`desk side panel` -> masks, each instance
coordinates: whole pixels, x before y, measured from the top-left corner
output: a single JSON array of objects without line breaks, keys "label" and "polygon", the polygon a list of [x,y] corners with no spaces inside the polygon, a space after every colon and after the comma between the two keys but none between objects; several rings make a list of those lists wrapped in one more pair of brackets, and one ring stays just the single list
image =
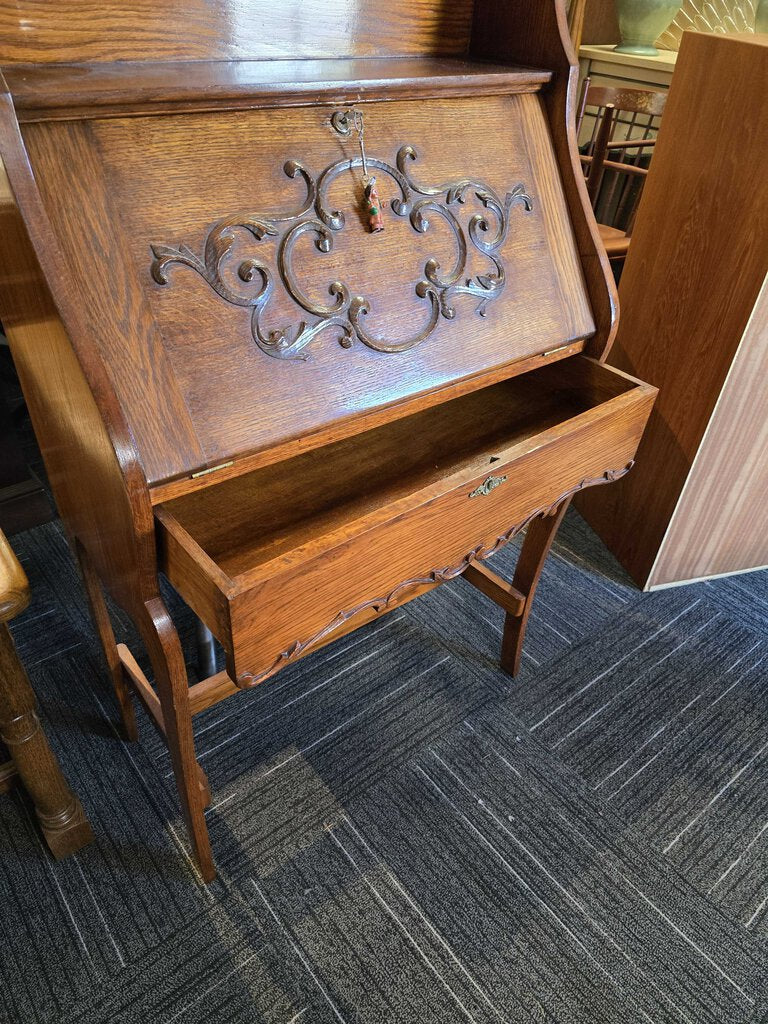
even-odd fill
[{"label": "desk side panel", "polygon": [[104,584],[123,607],[133,611],[148,594],[155,592],[155,548],[148,492],[137,484],[138,470],[133,466],[126,472],[125,465],[131,463],[132,453],[127,447],[117,450],[93,393],[67,335],[36,258],[3,165],[0,160],[0,312],[60,514],[70,537],[78,540]]}]

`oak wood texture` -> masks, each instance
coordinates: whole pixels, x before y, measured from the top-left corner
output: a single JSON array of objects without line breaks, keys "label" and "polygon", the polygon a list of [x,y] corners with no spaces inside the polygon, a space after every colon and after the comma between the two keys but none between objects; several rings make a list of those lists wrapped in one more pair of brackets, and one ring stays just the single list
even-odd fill
[{"label": "oak wood texture", "polygon": [[229,697],[243,692],[231,679],[225,670],[217,674],[190,686],[190,708],[193,716],[199,714],[223,700]]},{"label": "oak wood texture", "polygon": [[9,543],[3,532],[0,530],[0,622],[5,623],[19,614],[27,607],[30,598],[28,580]]},{"label": "oak wood texture", "polygon": [[139,77],[133,63],[30,65],[8,65],[5,75],[20,121],[105,117],[151,113],[290,106],[321,102],[350,106],[370,96],[377,98],[502,95],[533,91],[551,80],[552,72],[455,58],[416,57],[410,58],[221,61],[189,62],[144,62]]},{"label": "oak wood texture", "polygon": [[216,873],[204,812],[210,801],[209,787],[201,785],[201,767],[196,761],[187,672],[177,631],[161,598],[157,598],[147,602],[137,624],[152,664],[155,686],[159,700],[163,734],[168,745],[182,810],[197,866],[204,881],[212,881]]},{"label": "oak wood texture", "polygon": [[457,0],[444,4],[426,0],[390,0],[385,6],[358,0],[287,0],[269,5],[261,0],[165,0],[161,5],[154,0],[3,0],[0,4],[0,61],[38,62],[103,61],[286,59],[299,58],[401,56],[430,54],[460,55],[466,52],[472,16],[472,0]]},{"label": "oak wood texture", "polygon": [[486,565],[472,562],[468,565],[463,575],[468,582],[487,596],[507,612],[518,617],[524,609],[525,597],[520,591],[505,581]]},{"label": "oak wood texture", "polygon": [[[0,179],[0,306],[62,517],[77,554],[128,738],[136,735],[130,692],[141,699],[167,743],[196,863],[205,881],[216,874],[203,812],[211,796],[195,755],[192,717],[332,639],[467,570],[519,620],[518,649],[547,546],[532,527],[524,603],[478,563],[541,516],[553,522],[572,492],[612,482],[629,469],[655,390],[601,364],[614,334],[615,296],[580,171],[573,122],[576,67],[561,1],[363,3],[270,5],[261,0],[185,4],[179,19],[144,3],[0,3],[0,55],[9,83],[0,96],[0,151],[8,180]],[[398,165],[397,174],[377,165],[383,201],[408,188],[414,220],[385,205],[385,232],[372,236],[359,214],[358,142],[334,134],[330,118],[352,102],[365,114],[367,157]],[[227,670],[190,687],[176,630],[159,593],[161,568],[226,647]],[[280,358],[277,329],[319,315],[345,293],[350,297],[333,328],[315,334],[299,361]],[[102,591],[107,590],[132,618],[147,649],[155,680],[146,679],[130,652],[116,645]],[[268,320],[251,300],[257,293],[270,301]],[[322,173],[338,164],[325,198]],[[302,232],[290,235],[291,211]],[[352,297],[368,297],[368,314]]]},{"label": "oak wood texture", "polygon": [[[215,479],[217,483],[240,476],[263,466],[267,466],[379,426],[408,413],[429,408],[509,378],[567,358],[584,351],[585,341],[577,341],[506,364],[493,370],[470,375],[461,381],[420,395],[417,401],[409,403],[398,403],[375,410],[362,412],[353,419],[346,419],[297,439],[290,439],[235,461],[218,464],[215,468]],[[153,506],[175,497],[207,489],[211,484],[208,474],[204,472],[153,485],[150,491],[150,499]]]},{"label": "oak wood texture", "polygon": [[616,365],[660,386],[660,396],[639,451],[637,471],[606,495],[604,504],[584,495],[577,505],[637,582],[645,588],[762,566],[768,563],[768,523],[766,513],[765,423],[768,412],[765,379],[768,344],[764,284],[768,267],[768,113],[757,97],[768,95],[768,39],[759,36],[739,37],[685,33],[647,184],[621,282],[622,325],[611,359]]},{"label": "oak wood texture", "polygon": [[118,650],[101,582],[90,561],[87,553],[79,540],[75,539],[73,543],[87,596],[91,618],[96,629],[105,658],[119,708],[125,740],[134,741],[138,738],[135,711],[132,702],[132,693],[123,676],[123,666]]},{"label": "oak wood texture", "polygon": [[[151,684],[139,666],[128,647],[123,644],[117,644],[115,650],[121,669],[126,675],[132,685],[134,691],[143,705],[163,739],[168,739],[161,703]],[[204,806],[208,806],[211,800],[211,796],[207,777],[198,762],[197,767],[199,779],[199,788],[202,795]],[[192,708],[192,692],[194,688],[190,688],[190,708],[193,715],[197,712]]]},{"label": "oak wood texture", "polygon": [[83,324],[81,303],[40,202],[8,95],[0,93],[0,220],[0,318],[4,325],[58,508],[70,534],[81,542],[98,574],[118,602],[133,612],[157,588],[153,520],[145,475],[139,463],[134,442],[91,335]]},{"label": "oak wood texture", "polygon": [[616,8],[614,0],[588,0],[586,7],[582,32],[582,40],[590,44],[618,44],[620,37]]},{"label": "oak wood texture", "polygon": [[503,4],[486,0],[476,4],[471,43],[472,52],[483,59],[512,61],[550,69],[554,72],[552,84],[543,95],[550,124],[553,130],[552,140],[565,191],[573,234],[580,257],[586,286],[597,328],[586,349],[591,356],[605,359],[615,338],[618,311],[616,289],[588,199],[581,169],[575,131],[578,79],[578,67],[575,52],[570,38],[564,5],[560,2],[531,4],[528,0],[507,0]]},{"label": "oak wood texture", "polygon": [[[357,142],[335,139],[327,124],[335,106],[266,110],[23,125],[27,149],[51,222],[67,253],[90,320],[101,327],[103,354],[151,484],[293,441],[388,407],[392,416],[404,414],[410,399],[589,336],[594,329],[576,249],[564,227],[567,210],[541,105],[535,94],[496,97],[358,104],[365,111],[368,154],[393,162],[400,147],[412,141],[419,154],[414,174],[428,185],[475,176],[503,194],[521,182],[532,195],[533,211],[514,205],[502,257],[510,283],[481,320],[476,313],[477,298],[459,297],[453,321],[441,316],[429,340],[397,356],[358,344],[344,352],[333,329],[317,335],[303,363],[269,358],[253,342],[250,310],[225,302],[197,273],[184,266],[170,267],[165,287],[150,277],[151,244],[186,245],[201,253],[208,227],[244,208],[267,213],[298,208],[305,186],[283,172],[285,161],[297,157],[316,174],[338,160],[358,155]],[[355,213],[356,175],[344,173],[329,190],[329,205],[346,211],[347,225],[333,238],[333,251],[317,255],[309,238],[299,243],[293,262],[301,267],[301,286],[309,295],[323,297],[332,281],[347,281],[352,294],[370,298],[369,329],[402,342],[426,321],[426,307],[413,291],[430,256],[449,267],[456,251],[448,228],[435,213],[430,233],[417,234],[407,219],[389,214],[385,233],[371,237]],[[294,324],[307,316],[277,283],[267,319],[268,328]],[[236,233],[233,260],[257,257],[276,267],[278,246],[267,240],[257,244],[242,230]],[[382,177],[381,196],[396,196],[394,183]],[[476,258],[471,272],[486,273],[490,262]],[[127,305],[133,328],[129,334],[121,330]],[[63,174],[73,183],[62,196]],[[83,244],[84,233],[100,245]]]},{"label": "oak wood texture", "polygon": [[6,789],[16,775],[21,780],[33,801],[38,821],[49,848],[55,857],[62,858],[76,851],[93,839],[92,831],[81,804],[68,785],[44,734],[37,714],[35,697],[21,664],[6,622],[26,608],[29,597],[28,581],[4,534],[0,530],[0,737],[13,758],[11,764],[0,765],[0,788]]},{"label": "oak wood texture", "polygon": [[[655,390],[619,376],[580,356],[482,390],[324,449],[321,456],[305,455],[158,506],[161,569],[224,645],[232,679],[247,686],[341,634],[353,619],[361,622],[401,604],[499,547],[508,528],[521,524],[531,510],[546,510],[570,491],[602,480],[605,471],[620,471],[632,460]],[[471,496],[489,477],[503,481],[489,493]]]},{"label": "oak wood texture", "polygon": [[570,0],[568,7],[568,27],[570,36],[574,50],[578,53],[579,48],[583,37],[583,31],[587,5],[587,0]]},{"label": "oak wood texture", "polygon": [[534,519],[528,529],[513,577],[512,587],[524,596],[523,608],[518,615],[508,609],[505,617],[500,664],[502,668],[512,676],[517,675],[521,663],[525,636],[535,594],[545,561],[560,525],[571,501],[570,495],[548,515]]}]

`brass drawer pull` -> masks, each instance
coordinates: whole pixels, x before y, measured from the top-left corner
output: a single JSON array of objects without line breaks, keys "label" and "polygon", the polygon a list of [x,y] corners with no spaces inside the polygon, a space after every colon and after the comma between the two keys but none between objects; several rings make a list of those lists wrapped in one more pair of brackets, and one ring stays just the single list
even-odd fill
[{"label": "brass drawer pull", "polygon": [[500,477],[494,476],[489,476],[485,481],[469,494],[469,498],[474,498],[480,496],[488,496],[492,491],[506,482],[508,477],[505,475]]}]

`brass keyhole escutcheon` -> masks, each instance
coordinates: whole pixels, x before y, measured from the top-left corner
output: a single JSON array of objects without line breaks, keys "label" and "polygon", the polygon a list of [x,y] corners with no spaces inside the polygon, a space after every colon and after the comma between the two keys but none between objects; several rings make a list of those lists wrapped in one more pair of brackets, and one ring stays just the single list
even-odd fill
[{"label": "brass keyhole escutcheon", "polygon": [[499,477],[491,475],[485,481],[469,494],[469,498],[472,498],[489,495],[494,490],[506,482],[509,478],[505,475]]}]

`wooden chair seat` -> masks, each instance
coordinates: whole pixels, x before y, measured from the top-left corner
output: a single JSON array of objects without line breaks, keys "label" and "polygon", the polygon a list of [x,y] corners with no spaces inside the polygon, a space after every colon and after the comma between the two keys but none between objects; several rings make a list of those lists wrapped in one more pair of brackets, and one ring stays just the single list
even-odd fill
[{"label": "wooden chair seat", "polygon": [[630,242],[630,236],[625,232],[620,229],[604,224],[598,224],[599,233],[609,259],[625,257],[628,251]]}]

